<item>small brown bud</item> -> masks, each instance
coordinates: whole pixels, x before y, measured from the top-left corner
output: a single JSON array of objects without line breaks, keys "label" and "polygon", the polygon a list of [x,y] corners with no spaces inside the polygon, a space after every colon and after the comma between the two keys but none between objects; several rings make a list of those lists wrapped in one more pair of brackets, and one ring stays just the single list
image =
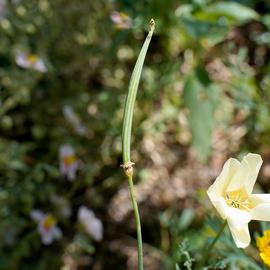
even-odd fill
[{"label": "small brown bud", "polygon": [[150,29],[156,28],[155,27],[155,22],[153,18],[152,18],[149,23]]},{"label": "small brown bud", "polygon": [[125,173],[128,177],[132,177],[133,175],[133,166],[136,164],[133,162],[129,161],[124,164],[120,166],[123,168],[123,169]]}]

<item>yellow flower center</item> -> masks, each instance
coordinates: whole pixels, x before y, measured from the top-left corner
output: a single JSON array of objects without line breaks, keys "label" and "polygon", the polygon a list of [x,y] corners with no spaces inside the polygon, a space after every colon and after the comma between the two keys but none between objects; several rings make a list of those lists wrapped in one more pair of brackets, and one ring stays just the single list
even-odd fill
[{"label": "yellow flower center", "polygon": [[121,19],[125,20],[129,20],[129,16],[125,13],[124,12],[120,12],[119,14],[121,18]]},{"label": "yellow flower center", "polygon": [[38,60],[38,56],[33,54],[29,54],[27,57],[27,61],[31,64],[35,64]]},{"label": "yellow flower center", "polygon": [[266,230],[265,232],[264,230],[264,235],[261,237],[257,237],[256,242],[256,244],[259,250],[261,259],[262,259],[265,264],[270,267],[270,230]]},{"label": "yellow flower center", "polygon": [[45,230],[49,230],[56,225],[56,220],[52,215],[48,215],[44,218],[43,225],[43,226]]},{"label": "yellow flower center", "polygon": [[76,156],[74,155],[69,155],[63,158],[63,163],[64,161],[65,166],[69,166],[73,164],[76,160]]},{"label": "yellow flower center", "polygon": [[225,193],[225,200],[228,206],[233,207],[239,209],[248,211],[249,210],[253,207],[250,201],[249,200],[248,195],[244,189],[239,189],[241,190],[237,190],[228,192]]}]

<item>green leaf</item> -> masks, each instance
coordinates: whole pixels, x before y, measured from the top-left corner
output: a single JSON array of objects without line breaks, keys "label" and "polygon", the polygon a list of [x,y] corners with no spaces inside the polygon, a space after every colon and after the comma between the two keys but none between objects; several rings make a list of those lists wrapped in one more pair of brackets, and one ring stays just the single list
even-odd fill
[{"label": "green leaf", "polygon": [[265,26],[267,27],[268,31],[270,31],[270,16],[268,13],[266,16],[265,14],[262,18],[262,21]]},{"label": "green leaf", "polygon": [[192,145],[196,151],[199,159],[203,162],[208,157],[211,151],[212,132],[213,128],[214,120],[214,113],[216,105],[217,89],[213,83],[209,80],[207,72],[203,68],[197,67],[193,73],[188,77],[185,83],[184,92],[184,100],[185,104],[189,110],[189,122],[191,127],[192,137]]},{"label": "green leaf", "polygon": [[193,209],[191,208],[188,208],[184,209],[178,221],[178,229],[182,231],[188,228],[189,226],[192,222],[194,218],[195,214]]},{"label": "green leaf", "polygon": [[209,22],[194,18],[183,17],[181,20],[182,24],[184,27],[188,35],[192,37],[192,38],[196,40],[200,39],[204,39],[208,41],[209,44],[213,46],[214,45],[224,40],[229,30],[229,27],[225,25],[220,25],[215,22]]},{"label": "green leaf", "polygon": [[259,18],[259,15],[252,9],[248,7],[235,2],[217,2],[205,7],[202,11],[196,13],[196,17],[202,19],[210,20],[212,21],[216,21],[222,18],[228,19],[231,23],[243,23],[253,19],[255,20]]}]

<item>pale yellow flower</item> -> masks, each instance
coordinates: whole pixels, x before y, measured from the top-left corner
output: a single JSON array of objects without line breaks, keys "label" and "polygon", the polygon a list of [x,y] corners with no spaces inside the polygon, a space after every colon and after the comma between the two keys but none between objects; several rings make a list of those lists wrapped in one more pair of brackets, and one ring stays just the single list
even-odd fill
[{"label": "pale yellow flower", "polygon": [[270,267],[270,230],[265,230],[264,233],[265,234],[261,237],[257,237],[256,242],[256,244],[259,250],[261,259],[262,259],[265,264],[269,267]]},{"label": "pale yellow flower", "polygon": [[221,173],[217,178],[212,186],[210,186],[207,192],[210,199],[213,204],[222,218],[227,220],[232,236],[238,248],[246,248],[250,243],[250,236],[248,227],[248,223],[252,220],[270,221],[270,194],[251,194],[259,172],[262,163],[262,159],[260,155],[250,153],[244,157],[241,163],[238,160],[231,158],[225,163]]}]

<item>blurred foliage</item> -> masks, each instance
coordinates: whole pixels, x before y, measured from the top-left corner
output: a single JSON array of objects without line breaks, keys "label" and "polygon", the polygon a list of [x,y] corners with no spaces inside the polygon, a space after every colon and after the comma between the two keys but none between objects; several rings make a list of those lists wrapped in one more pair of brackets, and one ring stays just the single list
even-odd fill
[{"label": "blurred foliage", "polygon": [[[128,218],[122,223],[115,222],[108,210],[110,203],[123,186],[123,177],[119,168],[121,161],[121,148],[120,137],[124,101],[131,72],[147,30],[147,23],[151,17],[156,18],[157,28],[146,59],[135,112],[133,139],[134,161],[138,163],[139,178],[143,180],[160,167],[154,156],[156,150],[152,148],[153,159],[147,157],[143,142],[150,138],[157,146],[165,144],[182,154],[176,162],[183,164],[185,149],[194,150],[199,161],[209,165],[216,156],[215,135],[217,131],[227,134],[228,145],[219,150],[224,158],[237,152],[256,151],[269,158],[270,107],[270,3],[266,0],[217,1],[209,0],[176,1],[86,0],[0,0],[0,230],[0,270],[61,269],[136,269],[130,261],[132,249],[122,252],[127,247],[123,243],[134,243],[135,229]],[[143,220],[143,232],[146,249],[158,251],[161,261],[159,269],[191,269],[205,242],[206,231],[205,211],[195,206],[182,211],[176,203],[156,210],[159,214],[151,221]],[[252,258],[236,248],[229,237],[224,237],[215,251],[219,262],[213,260],[208,269],[261,269],[258,258]],[[29,217],[35,208],[54,215],[62,232],[62,238],[53,242],[49,247],[42,244],[36,223]],[[86,205],[93,210],[104,226],[103,241],[97,242],[78,225],[77,213],[80,205]],[[60,147],[67,144],[72,146],[79,163],[75,181],[69,181],[59,169],[59,155]],[[125,12],[131,21],[131,27],[121,28],[110,17],[113,11]],[[64,110],[68,107],[76,117],[72,120]],[[18,56],[31,62],[21,65],[18,61]],[[170,159],[170,152],[163,151],[163,160]],[[146,260],[146,269],[158,269]],[[231,127],[240,127],[242,132],[231,132]],[[43,68],[39,69],[36,57]],[[70,215],[63,214],[67,208]],[[192,200],[198,201],[193,193]],[[121,204],[117,211],[121,212]]]}]

